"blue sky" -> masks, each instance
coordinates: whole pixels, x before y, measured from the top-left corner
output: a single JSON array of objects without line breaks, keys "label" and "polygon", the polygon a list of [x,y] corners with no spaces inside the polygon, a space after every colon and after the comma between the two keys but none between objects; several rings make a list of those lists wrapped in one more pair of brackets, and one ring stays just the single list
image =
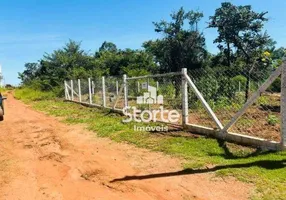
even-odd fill
[{"label": "blue sky", "polygon": [[[217,35],[216,30],[205,29],[209,16],[214,14],[215,9],[220,6],[221,0],[116,0],[65,0],[24,0],[12,0],[14,1],[3,0],[0,4],[1,9],[0,16],[0,63],[3,69],[6,83],[14,84],[18,84],[19,82],[17,73],[23,71],[25,62],[34,62],[40,59],[45,52],[49,53],[61,47],[70,39],[78,41],[82,41],[82,47],[93,52],[98,49],[104,40],[113,42],[120,48],[140,48],[143,42],[147,40],[159,37],[154,31],[152,22],[164,19],[168,20],[171,12],[178,10],[182,5],[186,10],[197,9],[203,12],[205,16],[200,25],[200,29],[204,32],[206,39],[207,47],[210,52],[216,52],[216,46],[212,42]],[[286,0],[265,1],[259,0],[231,0],[232,3],[242,5],[251,4],[255,11],[268,11],[270,20],[266,25],[266,29],[273,39],[277,41],[277,46],[286,46],[286,11]]]}]

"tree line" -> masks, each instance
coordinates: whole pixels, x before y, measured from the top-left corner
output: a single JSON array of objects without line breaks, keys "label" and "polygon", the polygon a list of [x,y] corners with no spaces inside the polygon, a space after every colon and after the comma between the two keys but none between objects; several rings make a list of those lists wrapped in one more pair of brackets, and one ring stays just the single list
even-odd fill
[{"label": "tree line", "polygon": [[248,97],[248,90],[250,83],[250,79],[255,76],[259,78],[258,74],[268,74],[276,67],[280,65],[285,54],[285,47],[276,48],[276,43],[268,34],[264,29],[264,25],[268,21],[267,12],[255,12],[250,5],[234,5],[228,2],[224,2],[220,7],[216,9],[214,15],[209,17],[207,28],[213,29],[217,30],[218,36],[213,42],[217,45],[218,53],[214,55],[207,51],[205,41],[205,37],[202,31],[200,31],[199,24],[203,17],[203,13],[199,11],[186,11],[183,7],[170,15],[171,17],[170,21],[162,20],[158,22],[153,22],[155,32],[161,35],[160,39],[146,41],[142,45],[143,49],[119,49],[115,44],[105,41],[96,52],[92,53],[86,51],[81,48],[81,43],[71,40],[63,47],[49,54],[44,54],[42,58],[37,62],[26,63],[24,72],[19,73],[19,77],[23,85],[30,86],[43,90],[53,90],[60,91],[63,81],[69,79],[75,79],[102,76],[117,76],[125,74],[132,76],[179,71],[182,67],[190,70],[208,68],[218,68],[235,72],[237,75],[244,74],[246,89],[246,100]]}]

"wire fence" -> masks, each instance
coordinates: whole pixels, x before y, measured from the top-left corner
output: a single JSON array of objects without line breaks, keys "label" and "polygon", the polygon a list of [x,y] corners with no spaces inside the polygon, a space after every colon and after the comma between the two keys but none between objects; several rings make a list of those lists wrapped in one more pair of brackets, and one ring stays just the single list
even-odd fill
[{"label": "wire fence", "polygon": [[[66,95],[66,99],[100,106],[113,109],[122,110],[127,106],[134,107],[142,111],[146,110],[153,111],[163,109],[168,111],[175,110],[179,112],[179,119],[175,124],[199,126],[215,130],[221,134],[235,133],[262,138],[268,141],[273,141],[285,143],[285,134],[282,134],[281,97],[281,81],[280,75],[285,64],[278,69],[267,69],[261,70],[243,71],[221,68],[206,68],[173,73],[135,77],[101,77],[69,81],[65,81]],[[156,113],[156,119],[163,122],[169,112],[162,113]]]}]

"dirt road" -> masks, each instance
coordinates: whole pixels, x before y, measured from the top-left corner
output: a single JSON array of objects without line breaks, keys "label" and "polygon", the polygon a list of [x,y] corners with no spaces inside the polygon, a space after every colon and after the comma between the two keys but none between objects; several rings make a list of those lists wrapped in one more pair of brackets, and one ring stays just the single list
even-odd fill
[{"label": "dirt road", "polygon": [[6,120],[0,123],[0,199],[23,200],[45,200],[53,199],[57,200],[116,199],[134,199],[139,200],[160,199],[176,200],[180,199],[213,200],[231,200],[247,199],[250,192],[249,185],[243,184],[233,179],[228,178],[224,179],[216,178],[211,173],[193,174],[182,171],[181,160],[169,157],[163,154],[136,148],[130,145],[116,143],[109,140],[95,137],[95,133],[90,132],[79,126],[69,126],[61,123],[56,119],[35,111],[9,95],[6,104]]}]

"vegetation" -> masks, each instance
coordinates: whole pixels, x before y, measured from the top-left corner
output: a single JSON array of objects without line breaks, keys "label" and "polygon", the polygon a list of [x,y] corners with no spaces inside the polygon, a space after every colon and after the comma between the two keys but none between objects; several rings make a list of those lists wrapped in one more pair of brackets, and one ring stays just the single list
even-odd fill
[{"label": "vegetation", "polygon": [[[183,165],[187,173],[194,173],[215,172],[216,176],[233,176],[242,181],[254,184],[256,188],[252,195],[252,199],[268,200],[273,199],[281,200],[285,198],[286,171],[285,170],[286,162],[285,158],[286,152],[271,153],[238,146],[231,144],[225,144],[218,140],[203,137],[181,136],[168,134],[164,136],[160,133],[137,132],[133,128],[134,124],[130,123],[124,124],[121,116],[100,109],[88,108],[76,104],[64,102],[60,100],[50,100],[49,95],[39,96],[38,91],[29,90],[29,94],[23,89],[17,89],[15,93],[17,98],[30,103],[36,109],[51,115],[59,117],[66,123],[71,124],[86,124],[89,130],[95,131],[96,135],[100,137],[107,137],[118,142],[126,142],[143,148],[147,148],[154,151],[160,151],[170,155],[177,156],[185,159]],[[36,95],[42,101],[32,101]]]},{"label": "vegetation", "polygon": [[[240,75],[242,80],[246,79],[245,94],[247,99],[249,95],[250,85],[250,80],[261,81],[270,74],[273,68],[280,65],[282,58],[285,54],[285,48],[275,48],[275,43],[265,31],[263,31],[264,25],[268,20],[266,16],[268,12],[255,12],[250,5],[242,6],[237,6],[230,3],[226,2],[221,4],[221,7],[215,10],[215,14],[211,16],[207,28],[215,28],[218,32],[218,36],[214,41],[218,46],[219,52],[215,55],[210,54],[206,49],[204,34],[200,30],[198,25],[204,13],[198,11],[187,11],[182,8],[171,14],[171,21],[166,21],[154,22],[155,31],[161,34],[160,39],[147,41],[143,43],[143,50],[120,49],[113,43],[105,41],[101,46],[98,51],[91,53],[84,51],[81,47],[81,43],[70,40],[65,46],[49,54],[45,54],[37,63],[26,63],[24,72],[18,74],[24,86],[31,86],[35,89],[45,91],[49,91],[53,90],[57,96],[63,95],[62,89],[58,88],[62,86],[64,80],[101,76],[115,76],[126,74],[129,76],[144,75],[152,73],[162,73],[174,71],[178,71],[183,67],[189,70],[211,68],[217,68],[226,72],[225,78],[230,79]],[[206,74],[201,80],[208,78]],[[177,96],[179,91],[175,91]]]},{"label": "vegetation", "polygon": [[[237,6],[230,3],[222,3],[220,8],[216,9],[213,16],[209,18],[208,28],[213,28],[217,30],[218,36],[214,41],[218,46],[218,53],[214,55],[208,52],[205,45],[205,37],[198,25],[204,13],[198,11],[186,11],[183,7],[171,14],[171,21],[154,22],[155,31],[160,34],[160,39],[143,42],[141,50],[125,49],[119,49],[115,44],[105,41],[95,53],[89,53],[83,50],[80,43],[71,40],[63,47],[49,54],[45,54],[38,63],[26,63],[24,72],[18,74],[22,82],[22,88],[15,91],[16,97],[30,103],[37,109],[53,115],[63,117],[66,123],[84,123],[99,136],[108,137],[116,141],[132,143],[138,146],[186,158],[185,168],[192,168],[189,173],[196,173],[196,167],[208,172],[215,171],[217,175],[230,175],[255,184],[257,189],[252,199],[284,199],[286,195],[285,190],[286,179],[285,164],[285,152],[275,153],[257,151],[220,142],[213,139],[185,137],[174,137],[170,136],[160,137],[150,133],[134,132],[132,123],[126,124],[121,123],[121,117],[116,115],[56,100],[55,98],[63,95],[62,85],[64,80],[102,76],[120,76],[124,74],[132,76],[178,71],[183,67],[187,68],[197,87],[218,115],[227,113],[231,116],[236,110],[229,112],[233,109],[240,108],[242,103],[248,99],[249,92],[257,89],[257,85],[265,80],[273,70],[281,64],[286,52],[284,47],[276,48],[274,42],[264,29],[264,24],[268,21],[267,12],[255,12],[251,6]],[[271,128],[275,129],[275,125],[279,124],[279,118],[275,115],[270,115],[266,112],[254,113],[257,107],[269,109],[269,104],[279,102],[272,100],[271,96],[262,96],[254,108],[247,113],[252,121],[242,117],[238,124],[244,127],[253,125],[260,126],[257,122],[262,117]],[[159,91],[172,97],[169,104],[173,106],[180,102],[178,99],[180,90],[175,88],[179,80],[175,79],[168,84],[161,84]],[[196,113],[200,113],[201,107],[194,94],[190,93],[189,98],[194,103],[190,105]],[[268,92],[279,92],[281,80],[277,79],[269,88]],[[217,166],[206,169],[205,166]],[[221,117],[222,121],[230,120]],[[241,95],[241,91],[245,91],[245,95]]]}]

